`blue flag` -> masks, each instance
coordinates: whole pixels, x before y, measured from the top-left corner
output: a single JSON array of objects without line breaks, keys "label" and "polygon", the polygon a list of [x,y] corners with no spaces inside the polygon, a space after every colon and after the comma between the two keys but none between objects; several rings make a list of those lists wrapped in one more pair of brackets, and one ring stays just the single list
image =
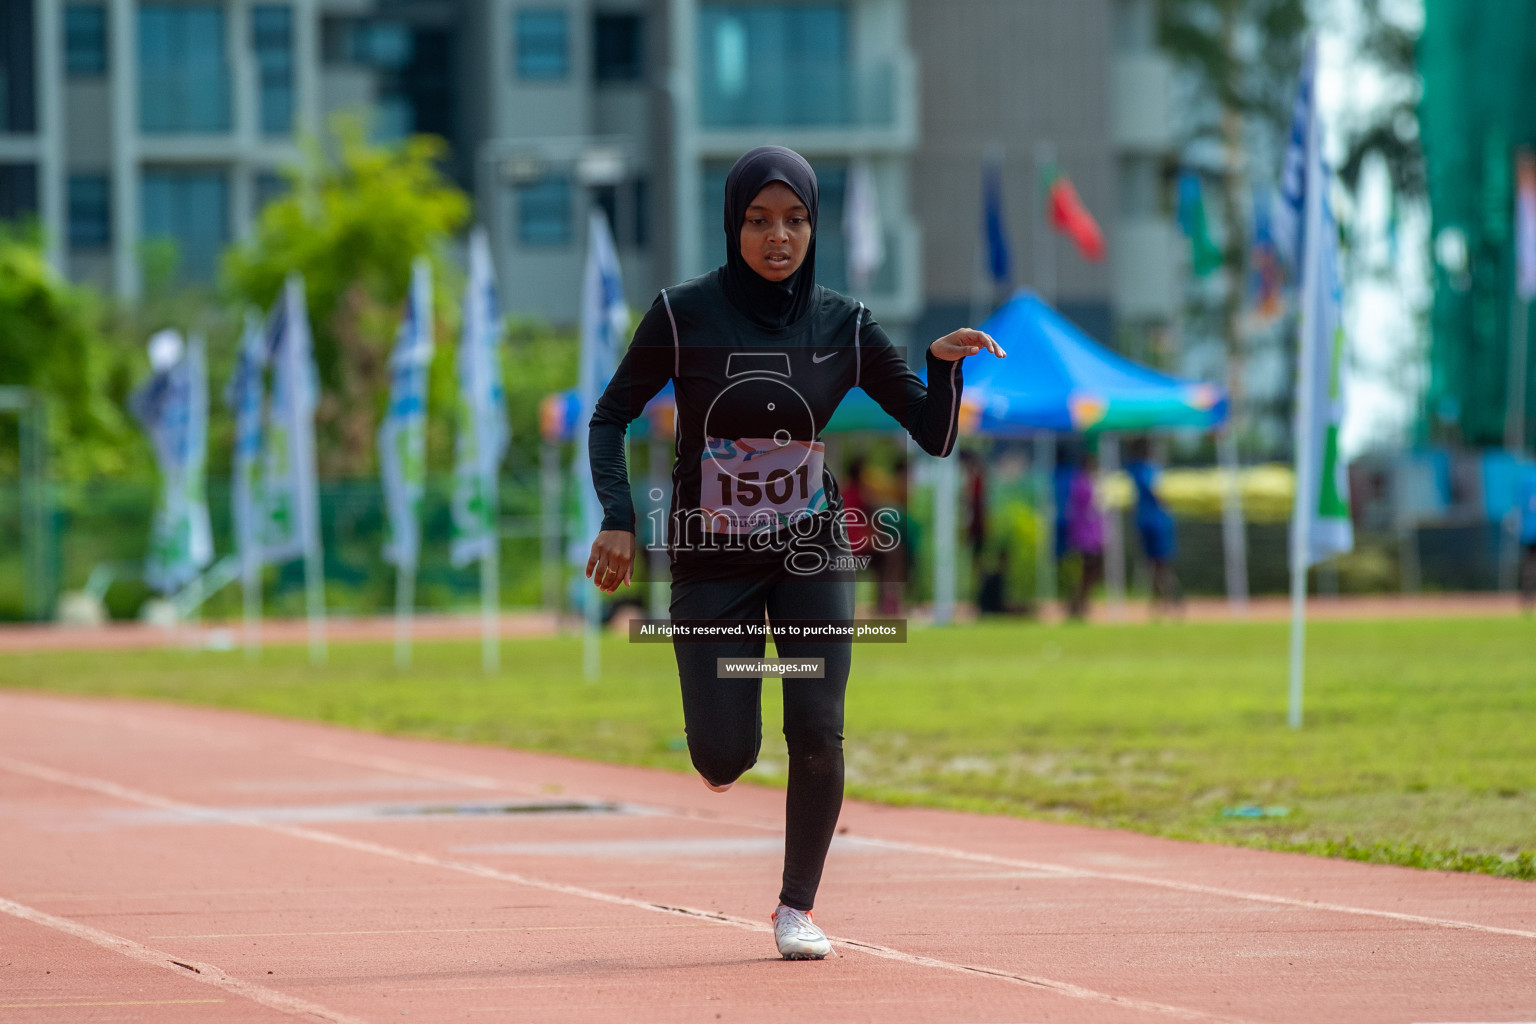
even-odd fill
[{"label": "blue flag", "polygon": [[987,265],[990,276],[997,286],[1006,287],[1012,284],[1012,259],[1002,201],[1001,163],[988,158],[983,165],[983,186],[984,208],[983,231],[987,246]]}]

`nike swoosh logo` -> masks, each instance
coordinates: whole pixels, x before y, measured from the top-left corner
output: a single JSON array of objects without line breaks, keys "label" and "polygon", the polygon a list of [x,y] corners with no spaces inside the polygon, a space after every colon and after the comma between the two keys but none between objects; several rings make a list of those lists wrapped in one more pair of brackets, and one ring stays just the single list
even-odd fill
[{"label": "nike swoosh logo", "polygon": [[830,358],[838,353],[835,351],[821,356],[813,354],[812,357],[812,362],[818,364]]}]

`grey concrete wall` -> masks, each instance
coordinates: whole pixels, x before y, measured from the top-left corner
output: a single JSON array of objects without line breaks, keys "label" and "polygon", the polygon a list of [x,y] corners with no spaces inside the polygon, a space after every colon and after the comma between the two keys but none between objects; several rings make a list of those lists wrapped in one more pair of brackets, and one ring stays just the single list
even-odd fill
[{"label": "grey concrete wall", "polygon": [[[921,65],[921,134],[912,167],[912,208],[925,227],[926,297],[931,308],[969,306],[981,220],[981,164],[986,145],[1000,142],[1005,153],[1004,202],[1012,242],[1015,284],[1032,284],[1038,279],[1033,231],[1043,206],[1037,197],[1035,144],[1044,139],[1054,143],[1058,162],[1109,237],[1115,217],[1114,151],[1110,136],[1110,0],[909,0],[910,39]],[[1079,257],[1065,238],[1055,242],[1057,298],[1080,307],[1107,304],[1111,288],[1108,263],[1093,265]]]}]

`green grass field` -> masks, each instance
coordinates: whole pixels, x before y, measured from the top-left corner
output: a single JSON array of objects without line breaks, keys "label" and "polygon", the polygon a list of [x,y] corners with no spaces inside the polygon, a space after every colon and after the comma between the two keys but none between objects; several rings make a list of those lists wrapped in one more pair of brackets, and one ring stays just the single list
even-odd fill
[{"label": "green grass field", "polygon": [[[1278,624],[1048,627],[1010,623],[914,632],[906,645],[860,645],[856,650],[846,726],[849,795],[884,801],[952,807],[1139,830],[1164,835],[1536,879],[1536,621],[1512,619],[1312,624],[1305,728],[1286,728],[1286,629]],[[396,672],[388,646],[333,646],[329,667],[312,671],[301,648],[272,648],[252,667],[240,653],[79,652],[8,655],[0,664],[0,685],[71,693],[129,695],[240,708],[395,733],[430,736],[688,771],[671,647],[605,639],[603,681],[583,682],[577,637],[508,642],[501,678],[482,678],[474,644],[421,644],[412,672]],[[753,780],[781,786],[785,764],[776,680],[764,685],[768,736]],[[1242,805],[1287,809],[1283,817],[1245,818],[1222,813]]]}]

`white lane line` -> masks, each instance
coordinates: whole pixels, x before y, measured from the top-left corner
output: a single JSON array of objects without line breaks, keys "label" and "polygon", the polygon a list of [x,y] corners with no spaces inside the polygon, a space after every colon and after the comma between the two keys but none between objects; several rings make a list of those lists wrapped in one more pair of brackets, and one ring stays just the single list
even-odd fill
[{"label": "white lane line", "polygon": [[617,925],[606,923],[585,925],[483,927],[465,928],[372,929],[364,930],[304,931],[152,935],[147,938],[156,939],[204,940],[277,937],[330,937],[354,935],[406,935],[537,932],[550,931],[602,931],[676,929],[698,927],[696,923],[635,924]]},{"label": "white lane line", "polygon": [[[1427,926],[1536,939],[1536,931],[1507,928],[1454,919],[1411,914],[1164,879],[1153,876],[1107,871],[972,852],[967,850],[859,835],[860,843],[900,851],[1042,873],[1049,876],[1106,880],[1266,904],[1401,921]],[[512,784],[486,776],[463,776],[417,763],[385,758],[353,757],[346,758],[360,765],[389,769],[407,775],[457,781],[480,788],[507,788]],[[685,809],[653,805],[647,809],[675,817],[774,832],[782,835],[782,827],[728,815],[709,815]]]},{"label": "white lane line", "polygon": [[[201,815],[209,819],[375,855],[407,863],[441,869],[640,910],[688,917],[761,933],[772,933],[771,925],[739,917],[679,906],[652,903],[578,886],[538,879],[496,869],[472,861],[452,860],[313,829],[244,817],[233,811],[202,807],[90,777],[1,756],[0,768],[55,784],[93,791],[130,802]],[[1111,994],[1057,980],[910,954],[886,946],[830,935],[833,941],[883,959],[967,975],[990,978],[1088,1001],[1190,1020],[1237,1024],[1250,1024],[1244,1019]]]},{"label": "white lane line", "polygon": [[977,853],[951,848],[861,836],[863,843],[908,852],[926,854],[980,863],[1055,873],[1061,876],[1107,880],[1151,886],[1185,892],[1312,910],[1320,910],[1351,915],[1381,918],[1450,929],[1473,931],[1536,940],[1536,931],[1500,927],[1459,920],[1404,913],[1246,891],[1139,875],[1105,871]]},{"label": "white lane line", "polygon": [[162,1006],[185,1005],[224,1004],[227,1000],[219,998],[217,999],[182,1000],[154,1000],[30,1003],[0,1003],[0,1009],[43,1008],[110,1007],[133,1006]]},{"label": "white lane line", "polygon": [[97,698],[87,705],[88,698],[69,699],[28,695],[8,694],[0,698],[0,703],[19,704],[24,710],[50,717],[119,729],[127,728],[146,733],[195,741],[203,747],[214,745],[225,748],[236,746],[248,749],[260,745],[258,741],[242,736],[230,736],[227,732],[215,735],[204,725],[165,720],[142,711],[143,703],[119,699],[114,702],[117,706],[102,706],[107,702]]},{"label": "white lane line", "polygon": [[549,796],[538,787],[525,783],[513,782],[400,760],[392,757],[356,753],[325,745],[312,745],[299,748],[300,753],[314,758],[357,767],[366,767],[406,777],[411,777],[479,789],[501,791],[512,791]]},{"label": "white lane line", "polygon": [[23,920],[59,931],[113,951],[138,961],[163,968],[185,978],[213,986],[290,1015],[305,1015],[334,1024],[366,1024],[361,1019],[342,1014],[315,1003],[257,984],[230,976],[216,966],[189,959],[179,958],[129,939],[69,919],[57,917],[31,907],[0,897],[0,911]]},{"label": "white lane line", "polygon": [[[984,854],[953,848],[860,836],[867,843],[907,852],[1048,873],[1062,877],[1099,879],[1265,904],[1400,921],[1434,927],[1536,939],[1536,931],[1498,927],[1461,920],[1411,914],[1163,879],[1151,876],[1100,870]],[[536,787],[480,775],[472,775],[393,757],[356,754],[320,744],[302,748],[303,752],[319,758],[485,789],[519,789],[531,793]],[[677,817],[783,833],[781,828],[755,821],[728,816],[707,815],[683,809],[651,806],[650,809]],[[148,721],[136,715],[132,725],[142,728]],[[72,709],[74,717],[87,718],[82,709]]]}]

